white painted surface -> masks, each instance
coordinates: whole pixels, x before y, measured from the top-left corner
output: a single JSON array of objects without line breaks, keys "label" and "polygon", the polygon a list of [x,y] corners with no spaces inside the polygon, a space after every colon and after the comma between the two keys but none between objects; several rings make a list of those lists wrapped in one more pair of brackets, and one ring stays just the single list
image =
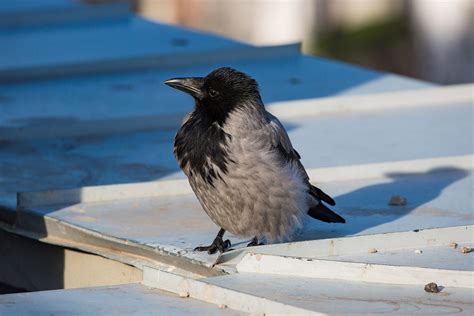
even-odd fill
[{"label": "white painted surface", "polygon": [[[347,262],[357,262],[387,264],[403,266],[411,266],[440,269],[472,271],[474,267],[473,263],[474,257],[470,255],[466,256],[460,253],[459,249],[453,249],[449,246],[454,242],[460,245],[470,244],[474,242],[473,225],[461,226],[414,230],[416,231],[391,232],[379,234],[371,234],[339,238],[332,238],[316,240],[310,240],[242,249],[224,253],[218,261],[227,265],[237,265],[245,254],[249,253],[275,256],[279,255],[298,258],[332,260]],[[407,255],[408,251],[414,254],[414,249],[423,249],[424,256]],[[434,261],[429,252],[435,252],[440,255]],[[371,249],[377,249],[377,254],[370,253]],[[413,261],[413,257],[418,258]]]},{"label": "white painted surface", "polygon": [[169,273],[146,267],[144,267],[144,273],[143,284],[152,287],[169,291],[183,297],[189,297],[218,305],[224,305],[233,309],[253,314],[276,315],[320,315],[322,314],[303,309],[276,301],[263,298],[257,295],[251,295],[225,287],[221,287],[210,284],[204,280],[196,280]]},{"label": "white painted surface", "polygon": [[409,285],[419,285],[420,287],[432,282],[448,287],[474,288],[474,271],[463,271],[436,269],[402,266],[385,265],[350,262],[339,262],[331,260],[327,260],[287,257],[257,254],[248,253],[237,266],[238,273],[259,273],[294,276],[312,278],[320,278],[344,280],[362,282]]},{"label": "white painted surface", "polygon": [[187,315],[191,314],[210,315],[243,315],[244,313],[229,309],[221,309],[217,306],[189,298],[185,299],[169,292],[149,288],[139,284],[128,284],[124,285],[52,291],[45,291],[4,295],[0,295],[0,315],[4,316],[31,315],[52,315],[56,316],[65,315],[160,315]]},{"label": "white painted surface", "polygon": [[[451,242],[438,246],[414,247],[411,245],[403,249],[398,249],[384,250],[383,248],[374,255],[368,252],[364,253],[321,257],[321,259],[327,259],[348,262],[362,262],[371,264],[394,265],[394,266],[407,265],[426,268],[438,268],[450,270],[472,271],[474,267],[474,256],[471,254],[465,254],[461,252],[462,247],[474,247],[474,237],[469,241],[464,243],[457,241],[458,247],[454,248],[450,247]],[[451,240],[458,240],[457,235]]]},{"label": "white painted surface", "polygon": [[338,315],[342,314],[351,315],[357,314],[362,315],[384,314],[405,315],[418,314],[416,315],[451,314],[470,315],[474,313],[474,306],[472,300],[474,293],[472,289],[446,287],[438,294],[426,293],[423,286],[415,285],[392,285],[338,280],[318,279],[262,274],[253,274],[244,273],[205,279],[209,283],[218,286],[229,288],[256,296],[261,297],[313,311],[330,315]]},{"label": "white painted surface", "polygon": [[288,314],[369,314],[382,313],[407,315],[405,314],[457,313],[469,315],[474,309],[471,299],[473,293],[472,289],[444,287],[441,293],[435,294],[424,293],[423,286],[367,283],[341,280],[318,279],[265,274],[242,273],[198,280],[194,280],[156,270],[145,268],[144,272],[144,284],[160,289],[165,288],[181,296],[188,296],[219,305],[224,304],[235,309],[247,311],[253,314],[277,315]]}]

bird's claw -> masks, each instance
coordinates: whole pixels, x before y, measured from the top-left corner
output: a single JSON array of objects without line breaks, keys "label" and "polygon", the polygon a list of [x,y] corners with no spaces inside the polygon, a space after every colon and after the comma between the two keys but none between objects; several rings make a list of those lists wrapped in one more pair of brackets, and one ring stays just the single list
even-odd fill
[{"label": "bird's claw", "polygon": [[194,249],[194,251],[207,251],[209,255],[210,254],[215,254],[218,250],[221,254],[227,250],[231,247],[231,243],[229,239],[223,240],[222,238],[216,237],[213,242],[210,246],[199,246]]},{"label": "bird's claw", "polygon": [[254,237],[251,242],[247,244],[247,247],[258,246],[263,245],[263,243],[259,243],[258,239],[256,238],[258,237]]}]

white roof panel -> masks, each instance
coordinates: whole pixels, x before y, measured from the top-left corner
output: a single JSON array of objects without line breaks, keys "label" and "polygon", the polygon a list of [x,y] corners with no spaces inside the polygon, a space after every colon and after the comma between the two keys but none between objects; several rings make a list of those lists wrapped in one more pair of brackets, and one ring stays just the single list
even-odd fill
[{"label": "white roof panel", "polygon": [[0,314],[4,316],[15,315],[130,315],[155,315],[159,314],[170,315],[186,315],[190,314],[211,315],[243,315],[244,313],[229,309],[222,309],[215,305],[188,298],[182,298],[175,294],[151,288],[138,284],[128,284],[113,286],[36,292],[4,295],[0,295]]}]

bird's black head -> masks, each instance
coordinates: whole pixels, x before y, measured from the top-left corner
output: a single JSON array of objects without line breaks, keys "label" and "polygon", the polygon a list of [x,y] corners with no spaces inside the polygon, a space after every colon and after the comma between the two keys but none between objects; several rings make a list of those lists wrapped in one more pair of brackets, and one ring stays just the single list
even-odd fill
[{"label": "bird's black head", "polygon": [[239,107],[246,106],[263,106],[260,96],[257,82],[249,76],[232,68],[226,67],[215,69],[205,77],[176,78],[165,81],[165,84],[185,92],[191,95],[195,99],[198,111],[202,111],[211,118],[218,121],[223,121],[231,111]]}]

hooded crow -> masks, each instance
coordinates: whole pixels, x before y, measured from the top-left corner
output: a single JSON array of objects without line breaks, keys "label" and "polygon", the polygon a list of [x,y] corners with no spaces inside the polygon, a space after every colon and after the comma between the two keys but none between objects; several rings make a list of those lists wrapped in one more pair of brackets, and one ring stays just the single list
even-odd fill
[{"label": "hooded crow", "polygon": [[165,81],[167,85],[190,94],[195,99],[195,108],[184,120],[174,140],[174,153],[177,160],[205,212],[221,229],[211,245],[198,247],[194,250],[207,251],[210,255],[218,251],[223,252],[231,246],[229,240],[223,241],[224,232],[228,231],[237,236],[253,238],[249,246],[258,245],[261,240],[269,242],[287,240],[296,229],[301,228],[305,214],[322,221],[330,223],[345,223],[344,219],[323,204],[335,205],[334,200],[318,188],[310,184],[308,176],[300,160],[300,155],[293,147],[283,126],[277,118],[265,110],[256,81],[247,75],[232,68],[224,67],[213,71],[205,77],[176,78]]}]

